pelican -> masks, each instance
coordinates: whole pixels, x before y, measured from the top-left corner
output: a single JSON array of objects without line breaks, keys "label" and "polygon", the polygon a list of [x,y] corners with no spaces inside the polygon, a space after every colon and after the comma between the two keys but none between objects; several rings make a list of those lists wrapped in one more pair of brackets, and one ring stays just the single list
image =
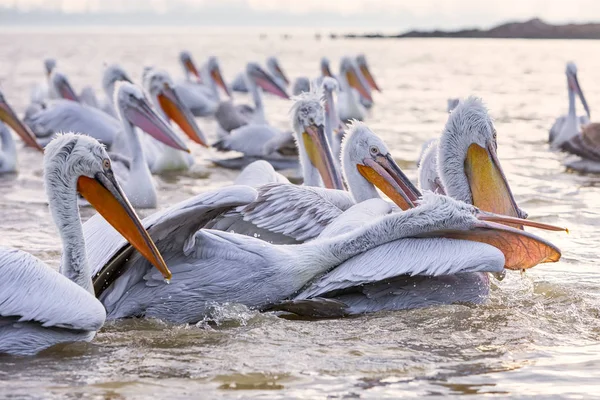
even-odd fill
[{"label": "pelican", "polygon": [[[218,61],[216,57],[210,57],[200,70],[199,72],[195,65],[188,52],[182,52],[180,59],[186,74],[186,79],[174,85],[175,90],[177,94],[183,102],[191,111],[193,115],[202,117],[212,115],[215,113],[220,102],[219,87],[231,98],[230,91],[223,79]],[[199,80],[200,81],[193,81],[192,76]]]},{"label": "pelican", "polygon": [[84,135],[64,134],[56,138],[46,147],[44,159],[44,179],[51,214],[58,229],[63,243],[60,272],[55,271],[40,260],[21,250],[0,247],[0,269],[2,276],[0,283],[0,352],[19,356],[32,355],[56,344],[77,341],[91,341],[105,321],[106,312],[102,304],[95,298],[91,272],[86,255],[86,247],[77,206],[77,192],[89,200],[103,217],[168,280],[171,276],[166,264],[114,178],[109,157],[103,147],[96,140]]},{"label": "pelican", "polygon": [[246,73],[245,77],[248,82],[248,86],[254,103],[254,108],[244,105],[240,106],[236,106],[230,101],[222,102],[219,107],[215,115],[217,121],[222,132],[222,136],[236,129],[248,124],[266,124],[266,120],[262,96],[258,89],[259,87],[277,96],[286,99],[290,99],[283,87],[282,87],[256,63],[248,63],[246,67]]},{"label": "pelican", "polygon": [[32,88],[30,96],[30,102],[33,103],[43,104],[54,94],[50,92],[48,82],[52,73],[56,67],[56,60],[53,58],[48,58],[44,60],[45,80]]},{"label": "pelican", "polygon": [[100,100],[100,109],[109,115],[115,118],[118,118],[118,114],[113,101],[114,100],[115,86],[118,82],[123,81],[132,83],[132,81],[124,69],[119,64],[112,64],[105,67],[102,77],[102,85],[104,92],[104,98]]},{"label": "pelican", "polygon": [[341,121],[338,114],[333,94],[334,92],[338,92],[338,83],[334,78],[328,77],[324,77],[322,81],[322,85],[326,118],[326,127],[328,140],[335,158],[339,160],[341,149],[341,144],[344,134],[346,126]]},{"label": "pelican", "polygon": [[324,77],[331,77],[335,79],[335,76],[332,74],[329,59],[326,57],[322,57],[320,63],[321,76]]},{"label": "pelican", "polygon": [[37,142],[34,135],[27,126],[21,123],[16,114],[6,100],[0,91],[0,174],[17,172],[17,152],[16,145],[12,136],[8,129],[7,124],[21,137],[25,144],[43,152],[42,148]]},{"label": "pelican", "polygon": [[[177,94],[173,82],[167,72],[159,69],[151,69],[145,74],[144,85],[156,110],[160,113],[165,120],[173,120],[192,141],[208,148],[207,139],[198,126],[191,112]],[[194,160],[190,153],[186,153],[146,136],[147,140],[143,142],[149,167],[153,174],[171,170],[186,170],[193,164]]]},{"label": "pelican", "polygon": [[[128,147],[131,158],[115,164],[115,171],[124,188],[125,193],[135,208],[155,208],[157,204],[157,194],[154,182],[146,158],[143,145],[135,129],[136,126],[143,130],[163,144],[179,151],[189,153],[189,149],[173,131],[168,124],[152,107],[140,88],[128,82],[118,82],[115,88],[115,102],[122,125],[120,134]],[[158,96],[175,112],[178,104],[168,96],[174,92],[166,87]]]},{"label": "pelican", "polygon": [[[371,90],[375,90],[381,92],[380,88],[375,81],[371,73],[367,63],[366,58],[364,54],[359,54],[356,58],[356,63],[358,67],[358,71],[360,72],[359,77],[364,80],[363,85],[369,94],[371,94]],[[373,99],[370,100],[361,95],[361,104],[367,108],[371,108],[373,104]]]},{"label": "pelican", "polygon": [[[107,309],[107,319],[138,317],[157,318],[178,323],[193,323],[205,318],[214,304],[237,303],[258,309],[290,297],[315,278],[356,257],[361,257],[369,270],[385,264],[387,275],[400,276],[407,274],[442,275],[463,272],[529,268],[541,262],[557,261],[561,254],[553,245],[529,233],[492,222],[531,223],[527,221],[481,213],[474,207],[443,196],[429,195],[414,209],[377,218],[362,227],[328,238],[321,238],[298,245],[275,245],[256,238],[232,233],[200,228],[217,213],[256,196],[255,190],[246,186],[233,186],[202,194],[145,219],[143,223],[174,274],[169,284],[165,284],[161,276],[153,272],[150,265],[97,218],[90,219],[84,226],[86,241],[91,243],[88,253],[96,275],[94,283],[97,296]],[[387,257],[383,264],[380,259],[368,259],[368,253],[388,243],[394,244],[402,250]],[[420,253],[429,250],[436,256],[424,258]],[[441,263],[438,257],[443,251],[446,259]]]},{"label": "pelican", "polygon": [[[465,270],[437,277],[412,272],[405,275],[390,274],[390,270],[396,265],[395,256],[404,257],[408,251],[414,262],[434,268],[472,257],[474,261],[485,265],[488,251],[469,244],[464,246],[451,246],[444,250],[443,244],[429,252],[424,251],[420,244],[415,243],[412,250],[404,244],[396,242],[387,244],[340,265],[331,272],[315,280],[291,301],[276,305],[275,309],[316,316],[334,316],[462,302],[479,303],[486,300],[489,290],[489,281],[484,269]],[[463,102],[451,113],[441,138],[437,144],[438,174],[446,193],[464,204],[473,204],[484,212],[502,213],[508,218],[503,222],[510,224],[511,218],[527,217],[525,213],[518,208],[496,155],[496,131],[485,107],[478,98],[469,98]],[[358,229],[373,220],[370,214],[345,216],[351,209],[335,220],[322,232],[319,238],[330,237],[338,232],[346,232],[351,229]],[[524,225],[553,230],[559,228],[524,220],[513,225],[520,228]],[[501,272],[501,269],[486,272]],[[504,253],[510,257],[514,253]]]},{"label": "pelican", "polygon": [[[600,124],[594,123],[590,123],[590,111],[577,77],[577,68],[574,63],[568,62],[566,70],[568,87],[569,103],[569,109],[568,114],[557,119],[550,131],[549,140],[553,149],[559,149],[581,157],[581,160],[567,161],[565,164],[567,168],[584,172],[589,172],[600,173]],[[575,96],[578,95],[586,112],[586,115],[577,117],[576,113]]]},{"label": "pelican", "polygon": [[372,102],[372,98],[359,77],[355,66],[352,60],[347,57],[341,59],[340,74],[338,78],[341,88],[338,98],[339,115],[341,120],[345,121],[353,119],[362,120],[366,117],[366,110],[359,100],[361,96]]},{"label": "pelican", "polygon": [[90,86],[89,85],[84,87],[80,93],[79,98],[82,103],[88,106],[95,108],[99,108],[100,104],[95,93],[94,89]]}]

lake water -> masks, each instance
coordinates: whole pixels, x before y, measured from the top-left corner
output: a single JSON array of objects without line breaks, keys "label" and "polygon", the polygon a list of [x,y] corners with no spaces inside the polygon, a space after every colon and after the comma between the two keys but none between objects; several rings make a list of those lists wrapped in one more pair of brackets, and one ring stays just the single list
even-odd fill
[{"label": "lake water", "polygon": [[[318,321],[292,321],[234,306],[220,308],[217,324],[174,326],[158,321],[133,320],[106,324],[92,344],[75,344],[59,347],[33,358],[0,357],[1,396],[45,398],[240,398],[385,398],[463,395],[513,397],[578,397],[600,393],[600,280],[597,230],[600,225],[600,178],[567,173],[561,163],[565,156],[550,152],[545,140],[555,117],[567,111],[564,65],[567,60],[579,61],[580,82],[593,112],[600,108],[600,57],[590,57],[600,46],[596,41],[449,40],[317,40],[311,35],[294,36],[286,40],[274,32],[261,39],[258,32],[212,33],[201,30],[155,31],[106,31],[0,31],[0,84],[6,97],[21,114],[28,103],[30,87],[43,79],[42,59],[53,56],[77,89],[88,83],[99,89],[103,62],[118,62],[137,80],[145,64],[159,65],[178,77],[182,75],[176,57],[182,48],[191,51],[199,64],[209,55],[218,56],[224,73],[229,80],[250,60],[264,61],[268,55],[277,55],[288,76],[317,75],[320,56],[328,55],[337,70],[339,56],[364,52],[383,93],[375,93],[376,104],[366,122],[389,144],[394,156],[412,179],[416,174],[415,163],[423,142],[440,134],[446,119],[446,98],[475,94],[484,98],[496,120],[500,159],[519,205],[534,219],[569,227],[571,233],[540,233],[560,247],[564,255],[560,263],[540,265],[523,275],[512,271],[503,282],[494,282],[489,302],[478,306],[458,305],[373,314],[349,319]],[[45,203],[40,154],[20,148],[18,176],[0,177],[0,244],[27,250],[57,268],[61,246]],[[161,208],[206,190],[231,183],[237,172],[214,168],[206,158],[223,156],[211,150],[194,147],[198,170],[183,176],[157,177]],[[287,127],[290,102],[269,97],[266,101],[267,117],[278,126]],[[207,135],[214,140],[215,126],[212,120],[199,120]],[[84,219],[94,211],[84,210]]]}]

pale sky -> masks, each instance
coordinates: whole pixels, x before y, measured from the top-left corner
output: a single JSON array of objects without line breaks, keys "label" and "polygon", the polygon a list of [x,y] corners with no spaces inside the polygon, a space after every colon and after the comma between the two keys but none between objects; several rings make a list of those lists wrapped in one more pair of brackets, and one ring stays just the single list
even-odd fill
[{"label": "pale sky", "polygon": [[333,18],[338,17],[337,23],[347,19],[349,24],[364,16],[376,26],[379,17],[383,25],[388,26],[394,23],[394,18],[398,18],[398,29],[414,23],[411,27],[488,27],[493,24],[510,20],[522,20],[538,16],[552,23],[600,21],[600,0],[0,0],[0,6],[22,11],[59,10],[66,13],[127,13],[148,12],[163,14],[188,12],[202,15],[203,11],[212,10],[211,19],[216,11],[220,9],[225,22],[228,13],[233,13],[242,18],[246,12],[249,19],[262,15],[269,15],[271,19],[278,15],[287,16],[284,25],[294,21],[301,26],[303,17],[320,13],[327,13]]}]

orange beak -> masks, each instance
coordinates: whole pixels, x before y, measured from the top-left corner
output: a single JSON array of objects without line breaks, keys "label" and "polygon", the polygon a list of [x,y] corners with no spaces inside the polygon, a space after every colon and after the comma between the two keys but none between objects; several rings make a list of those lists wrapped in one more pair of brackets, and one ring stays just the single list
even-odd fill
[{"label": "orange beak", "polygon": [[160,94],[158,94],[158,98],[160,106],[168,117],[177,124],[186,135],[193,141],[205,147],[208,147],[207,140],[203,133],[198,126],[193,115],[180,99],[176,92],[166,82]]},{"label": "orange beak", "polygon": [[353,67],[346,71],[346,77],[349,85],[354,88],[367,100],[372,101],[372,97],[361,81],[358,77],[356,72]]},{"label": "orange beak", "polygon": [[326,188],[342,190],[344,189],[341,177],[334,163],[333,158],[324,131],[323,125],[311,125],[306,127],[302,135],[306,152],[311,162],[319,172],[321,176]]},{"label": "orange beak", "polygon": [[225,83],[219,68],[217,67],[211,71],[211,76],[218,86],[222,88],[229,97],[231,97],[231,94],[228,87]]},{"label": "orange beak", "polygon": [[137,250],[162,274],[165,279],[170,280],[172,275],[160,253],[139,219],[114,177],[112,170],[108,170],[103,173],[98,173],[93,179],[83,175],[78,178],[77,188],[79,193]]}]

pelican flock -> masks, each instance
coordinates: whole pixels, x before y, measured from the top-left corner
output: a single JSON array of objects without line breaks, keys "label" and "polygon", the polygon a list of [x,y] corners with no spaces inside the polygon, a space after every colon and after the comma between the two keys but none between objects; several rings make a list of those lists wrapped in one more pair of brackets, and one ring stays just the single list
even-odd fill
[{"label": "pelican flock", "polygon": [[[235,303],[263,312],[327,318],[448,304],[487,302],[490,290],[490,275],[512,270],[524,271],[541,263],[557,262],[562,254],[556,246],[530,229],[560,231],[564,228],[530,220],[517,203],[499,159],[496,125],[481,98],[449,99],[447,121],[439,136],[425,143],[418,158],[418,184],[412,183],[393,156],[393,151],[367,122],[385,85],[362,55],[341,57],[337,76],[328,57],[322,57],[317,73],[290,78],[277,57],[267,57],[264,67],[251,60],[228,86],[218,59],[212,55],[199,65],[188,50],[178,56],[184,75],[177,81],[159,65],[145,66],[139,83],[118,64],[105,65],[100,83],[104,94],[97,98],[90,82],[78,95],[55,59],[46,59],[44,81],[32,90],[29,106],[21,119],[0,92],[0,173],[17,173],[19,152],[39,151],[49,210],[58,230],[63,249],[58,272],[24,251],[0,247],[0,354],[32,355],[60,343],[92,340],[107,320],[130,318],[155,318],[171,323],[194,323],[211,319],[215,305]],[[600,172],[600,125],[590,123],[590,112],[573,63],[567,63],[568,114],[558,118],[550,132],[550,148],[578,155],[581,160],[565,161],[568,168]],[[160,190],[153,174],[185,174],[198,159],[189,152],[196,150],[218,167],[241,170],[236,178],[215,189],[198,185],[194,196],[138,218],[135,209],[158,207]],[[279,120],[267,118],[264,95],[288,104],[289,114]],[[78,206],[92,205],[98,212],[82,224]],[[297,168],[302,182],[294,183],[285,175]],[[577,116],[576,97],[580,99],[586,115]],[[238,93],[247,93],[252,104],[246,105]],[[215,158],[216,151],[231,154]],[[21,139],[24,149],[11,132]]]}]

